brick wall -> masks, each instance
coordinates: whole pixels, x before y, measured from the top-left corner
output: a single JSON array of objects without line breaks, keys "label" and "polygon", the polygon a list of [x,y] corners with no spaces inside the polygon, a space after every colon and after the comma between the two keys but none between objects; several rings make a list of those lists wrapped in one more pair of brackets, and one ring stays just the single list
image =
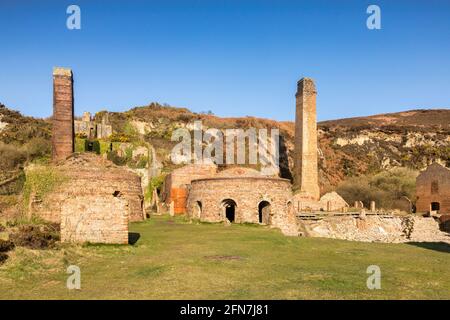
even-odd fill
[{"label": "brick wall", "polygon": [[270,217],[268,221],[270,225],[280,228],[282,231],[294,228],[296,231],[295,220],[289,218],[289,201],[292,195],[290,182],[284,179],[256,177],[237,177],[221,178],[202,179],[192,181],[188,198],[188,216],[208,222],[218,222],[225,221],[226,215],[223,201],[229,199],[236,203],[235,212],[235,223],[259,223],[259,204],[263,201],[267,201],[270,205]]},{"label": "brick wall", "polygon": [[[439,213],[444,214],[450,214],[450,170],[436,163],[433,163],[424,171],[420,173],[416,180],[416,212],[426,212],[430,211],[431,202],[438,202],[440,205]],[[431,188],[434,182],[435,187]]]},{"label": "brick wall", "polygon": [[129,206],[127,200],[119,196],[117,197],[111,194],[106,194],[102,196],[86,194],[80,194],[78,196],[66,199],[62,204],[61,209],[61,242],[73,242],[82,243],[86,242],[97,243],[124,244],[128,244],[128,230]]},{"label": "brick wall", "polygon": [[175,214],[182,214],[186,213],[187,193],[187,189],[192,180],[211,177],[217,174],[217,166],[208,164],[209,165],[191,164],[174,170],[171,174],[167,175],[164,183],[162,199],[167,205],[174,201]]},{"label": "brick wall", "polygon": [[65,182],[57,187],[39,201],[32,203],[31,209],[33,214],[45,220],[57,223],[62,222],[62,216],[71,214],[80,215],[90,220],[89,211],[98,216],[102,214],[106,217],[110,217],[111,212],[118,211],[119,205],[114,202],[117,197],[127,204],[127,221],[141,221],[145,219],[143,208],[143,195],[139,176],[123,168],[116,166],[99,156],[88,153],[71,156],[64,162],[52,168],[59,171],[60,175],[65,177]]}]

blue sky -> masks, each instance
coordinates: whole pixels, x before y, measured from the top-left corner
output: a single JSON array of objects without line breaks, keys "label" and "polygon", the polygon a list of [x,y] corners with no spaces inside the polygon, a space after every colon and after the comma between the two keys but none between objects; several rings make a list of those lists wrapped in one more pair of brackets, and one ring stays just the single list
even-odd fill
[{"label": "blue sky", "polygon": [[[155,101],[188,108],[197,112],[210,110],[221,116],[255,116],[280,120],[294,120],[296,82],[303,76],[314,78],[318,91],[318,119],[322,120],[406,110],[416,108],[450,108],[450,1],[350,1],[217,0],[111,1],[90,0],[86,1],[0,0],[0,102],[29,115],[43,117],[50,116],[52,111],[52,66],[67,66],[73,68],[75,80],[75,113],[80,114],[86,110],[93,112],[104,109],[120,111]],[[371,3],[381,6],[382,30],[369,30],[366,26],[366,9]],[[75,3],[81,7],[81,30],[67,30],[66,25],[66,7]]]}]

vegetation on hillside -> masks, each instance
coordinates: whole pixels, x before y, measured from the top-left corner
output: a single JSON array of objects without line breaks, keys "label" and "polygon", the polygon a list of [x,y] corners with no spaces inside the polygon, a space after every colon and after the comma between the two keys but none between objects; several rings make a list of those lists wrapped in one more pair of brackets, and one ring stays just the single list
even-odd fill
[{"label": "vegetation on hillside", "polygon": [[40,158],[48,158],[51,151],[51,126],[49,121],[23,116],[19,112],[10,110],[0,103],[0,121],[7,124],[4,128],[0,130],[0,171],[13,171],[24,165],[25,162]]},{"label": "vegetation on hillside", "polygon": [[340,183],[337,188],[337,192],[351,205],[356,201],[363,201],[366,208],[370,208],[370,202],[375,201],[377,206],[386,209],[392,209],[397,207],[396,205],[399,200],[405,197],[414,202],[415,200],[415,182],[418,172],[410,169],[402,168],[395,168],[374,175],[366,176],[352,177]]}]

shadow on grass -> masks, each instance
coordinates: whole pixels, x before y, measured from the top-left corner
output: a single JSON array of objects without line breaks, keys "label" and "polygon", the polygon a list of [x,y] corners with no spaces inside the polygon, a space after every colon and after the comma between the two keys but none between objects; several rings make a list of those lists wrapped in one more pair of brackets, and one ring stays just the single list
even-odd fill
[{"label": "shadow on grass", "polygon": [[140,234],[139,233],[129,232],[128,235],[128,242],[131,246],[132,245],[136,244],[140,237]]},{"label": "shadow on grass", "polygon": [[412,245],[423,248],[440,252],[450,253],[450,244],[443,242],[409,242],[406,244],[411,245]]}]

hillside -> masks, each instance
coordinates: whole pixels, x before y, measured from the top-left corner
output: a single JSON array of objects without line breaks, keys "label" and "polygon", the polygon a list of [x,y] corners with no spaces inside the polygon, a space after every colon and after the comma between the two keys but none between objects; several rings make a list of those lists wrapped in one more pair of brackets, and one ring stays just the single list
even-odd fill
[{"label": "hillside", "polygon": [[402,112],[373,115],[374,116],[348,118],[336,120],[324,121],[319,124],[323,127],[344,127],[356,129],[356,128],[373,127],[377,128],[393,126],[419,130],[429,131],[431,129],[450,129],[450,109],[438,109],[426,110],[422,109],[420,110],[411,110]]},{"label": "hillside", "polygon": [[[363,173],[373,173],[381,170],[400,166],[415,169],[422,169],[433,161],[439,161],[448,166],[450,165],[450,109],[441,109],[439,110],[414,110],[403,112],[328,121],[319,123],[319,140],[323,155],[321,165],[324,173],[332,184],[346,176],[354,176]],[[333,172],[339,172],[339,175],[334,175]]]},{"label": "hillside", "polygon": [[[415,110],[404,112],[319,122],[318,127],[319,132],[320,182],[324,190],[336,185],[346,177],[376,173],[384,169],[400,166],[408,167],[414,169],[422,169],[433,161],[439,161],[450,167],[450,110]],[[213,115],[199,114],[193,113],[186,109],[167,107],[154,103],[148,106],[133,108],[127,112],[118,114],[112,114],[112,119],[120,118],[122,123],[130,121],[139,133],[144,134],[150,143],[170,150],[168,140],[173,129],[187,126],[195,120],[202,120],[203,126],[221,129],[228,128],[279,128],[284,143],[281,147],[281,163],[285,177],[289,177],[288,167],[292,169],[294,122],[279,122],[271,120],[251,117],[239,118],[221,118]],[[167,157],[168,153],[159,151],[160,156]],[[116,121],[116,129],[120,130],[120,124]],[[285,146],[286,152],[282,152]]]},{"label": "hillside", "polygon": [[[385,114],[320,122],[318,126],[319,134],[320,182],[323,190],[328,190],[347,177],[375,173],[388,168],[402,166],[420,170],[431,162],[436,160],[450,166],[450,109],[439,110],[414,110],[397,113]],[[219,129],[232,128],[279,128],[283,143],[281,147],[281,158],[282,172],[285,177],[289,177],[289,170],[292,166],[294,126],[293,122],[279,122],[272,120],[251,117],[237,118],[223,118],[210,114],[201,114],[192,112],[186,109],[152,103],[147,106],[137,107],[125,112],[110,112],[109,116],[114,132],[114,139],[132,141],[136,139],[145,140],[155,148],[158,160],[169,169],[174,167],[169,158],[170,151],[175,143],[169,140],[173,130],[182,127],[190,128],[194,120],[201,120],[204,128],[215,128]],[[0,105],[0,141],[17,145],[25,145],[29,139],[36,138],[44,139],[49,141],[51,124],[47,121],[23,116]]]}]

